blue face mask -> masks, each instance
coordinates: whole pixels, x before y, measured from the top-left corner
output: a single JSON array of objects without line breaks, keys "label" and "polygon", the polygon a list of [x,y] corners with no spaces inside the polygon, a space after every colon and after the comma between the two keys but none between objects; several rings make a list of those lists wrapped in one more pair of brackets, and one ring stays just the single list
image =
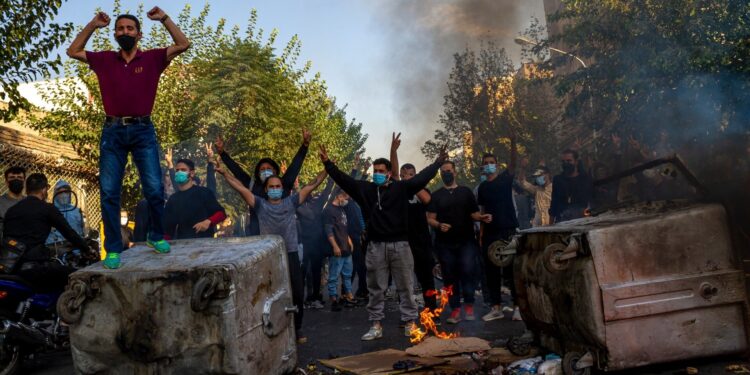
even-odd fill
[{"label": "blue face mask", "polygon": [[281,199],[283,194],[283,189],[281,188],[271,188],[269,189],[268,189],[267,193],[270,199],[275,200]]},{"label": "blue face mask", "polygon": [[540,186],[544,186],[546,182],[545,176],[537,176],[535,179],[536,184]]},{"label": "blue face mask", "polygon": [[272,169],[268,169],[264,170],[261,170],[259,174],[262,181],[265,181],[266,179],[274,174]]},{"label": "blue face mask", "polygon": [[487,181],[487,176],[485,174],[481,174],[480,177],[480,182],[484,182]]},{"label": "blue face mask", "polygon": [[487,164],[483,166],[484,172],[485,174],[489,175],[494,174],[497,170],[497,165],[493,163],[491,164]]},{"label": "blue face mask", "polygon": [[189,173],[184,171],[177,171],[175,174],[175,182],[178,184],[182,185],[188,182],[189,180]]},{"label": "blue face mask", "polygon": [[378,173],[374,173],[373,176],[373,181],[376,185],[380,186],[384,184],[387,180],[387,176],[386,174]]}]

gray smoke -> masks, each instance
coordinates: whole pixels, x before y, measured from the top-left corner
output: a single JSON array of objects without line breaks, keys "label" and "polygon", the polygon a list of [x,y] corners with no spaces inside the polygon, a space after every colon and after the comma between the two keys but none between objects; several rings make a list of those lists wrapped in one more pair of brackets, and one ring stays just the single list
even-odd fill
[{"label": "gray smoke", "polygon": [[425,160],[418,149],[432,136],[438,124],[438,119],[442,111],[443,98],[446,93],[446,83],[454,63],[453,54],[461,52],[467,47],[477,50],[481,41],[493,40],[499,47],[504,47],[516,64],[520,63],[520,47],[514,44],[513,38],[529,26],[532,16],[544,21],[543,0],[468,0],[448,1],[442,0],[428,1],[387,0],[373,2],[374,11],[378,13],[380,22],[373,25],[373,32],[387,33],[390,53],[386,55],[384,64],[390,67],[391,76],[383,79],[391,83],[393,100],[399,123],[393,126],[408,133],[401,148],[400,160],[420,163]]}]

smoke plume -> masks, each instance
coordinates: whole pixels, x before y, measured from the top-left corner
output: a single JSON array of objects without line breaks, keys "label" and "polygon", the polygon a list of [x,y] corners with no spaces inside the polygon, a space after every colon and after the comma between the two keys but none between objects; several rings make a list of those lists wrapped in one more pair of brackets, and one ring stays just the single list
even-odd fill
[{"label": "smoke plume", "polygon": [[425,160],[418,149],[432,136],[442,110],[443,97],[446,93],[446,83],[454,63],[453,54],[468,48],[478,48],[481,40],[493,40],[499,47],[504,47],[515,63],[520,63],[520,47],[514,44],[513,38],[529,25],[532,17],[544,20],[543,0],[466,0],[450,1],[444,0],[424,1],[387,0],[373,2],[380,22],[373,25],[373,32],[386,33],[389,53],[385,55],[385,63],[393,74],[383,79],[391,83],[394,108],[399,124],[392,124],[393,129],[402,129],[405,133],[400,160],[420,163]]}]

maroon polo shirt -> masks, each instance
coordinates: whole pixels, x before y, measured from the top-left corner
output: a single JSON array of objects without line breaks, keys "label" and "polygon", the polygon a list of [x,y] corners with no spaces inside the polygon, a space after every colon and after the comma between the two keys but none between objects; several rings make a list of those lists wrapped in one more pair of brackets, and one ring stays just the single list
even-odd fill
[{"label": "maroon polo shirt", "polygon": [[143,51],[138,50],[133,60],[127,63],[117,51],[86,52],[87,59],[90,67],[97,75],[105,113],[110,116],[143,116],[150,115],[154,104],[160,75],[165,70],[169,63],[167,57],[166,48]]}]

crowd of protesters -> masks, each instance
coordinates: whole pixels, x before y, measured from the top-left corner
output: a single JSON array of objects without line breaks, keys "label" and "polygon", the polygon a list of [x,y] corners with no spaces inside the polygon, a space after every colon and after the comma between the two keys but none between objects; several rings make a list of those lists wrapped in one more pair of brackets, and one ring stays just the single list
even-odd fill
[{"label": "crowd of protesters", "polygon": [[[622,170],[652,156],[631,136],[626,146],[618,133],[612,133],[610,158],[587,168],[577,148],[560,152],[561,173],[553,175],[552,168],[542,163],[529,170],[528,159],[520,159],[513,142],[507,166],[491,153],[481,156],[480,184],[474,189],[458,184],[461,171],[443,149],[432,163],[421,169],[410,163],[399,164],[400,135],[393,135],[389,159],[379,158],[362,170],[358,159],[353,170],[342,171],[321,146],[319,152],[323,170],[305,186],[298,183],[313,135],[303,130],[301,146],[289,165],[269,157],[260,159],[249,173],[229,155],[223,138],[205,146],[208,162],[205,176],[197,176],[195,161],[185,158],[174,161],[171,148],[165,153],[166,173],[161,169],[153,124],[150,115],[159,76],[173,58],[190,46],[184,35],[162,10],[154,7],[147,16],[164,24],[176,43],[165,49],[139,51],[136,46],[141,37],[139,20],[123,14],[115,22],[115,35],[121,51],[87,52],[82,49],[95,29],[109,25],[109,16],[99,12],[72,43],[68,55],[89,64],[98,77],[107,116],[101,142],[101,196],[107,255],[103,266],[114,269],[120,266],[119,254],[137,242],[145,242],[159,254],[171,251],[167,240],[239,235],[279,235],[285,244],[294,303],[299,308],[294,321],[300,340],[304,308],[322,309],[329,302],[332,312],[365,304],[371,325],[361,340],[373,340],[383,337],[386,295],[392,283],[398,297],[400,319],[406,336],[416,327],[419,307],[436,308],[434,268],[439,263],[443,284],[453,290],[447,324],[476,319],[473,302],[480,290],[489,309],[482,317],[486,322],[504,318],[509,312],[515,320],[521,318],[513,302],[515,296],[512,267],[498,267],[488,258],[488,249],[497,241],[509,241],[519,228],[548,225],[585,216],[597,199],[617,200],[637,188],[623,183],[594,187],[592,178]],[[46,203],[49,184],[45,176],[37,173],[26,176],[26,170],[12,166],[4,174],[8,192],[0,197],[0,234],[26,243],[29,256],[37,256],[44,244],[66,240],[84,249],[84,216],[71,202],[71,185],[62,180],[55,183],[53,204]],[[120,189],[128,152],[139,169],[145,198],[138,203],[132,215],[120,209]],[[244,222],[234,218],[234,227],[216,196],[216,172],[240,195],[248,207]],[[668,137],[661,137],[652,150],[663,154],[671,152]],[[44,269],[57,275],[55,283],[63,283],[70,270]],[[137,101],[120,95],[141,90],[147,93]],[[427,185],[439,174],[442,185],[430,193]],[[121,73],[134,60],[143,70]],[[48,268],[44,258],[24,260]],[[314,193],[328,175],[324,190]]]}]

